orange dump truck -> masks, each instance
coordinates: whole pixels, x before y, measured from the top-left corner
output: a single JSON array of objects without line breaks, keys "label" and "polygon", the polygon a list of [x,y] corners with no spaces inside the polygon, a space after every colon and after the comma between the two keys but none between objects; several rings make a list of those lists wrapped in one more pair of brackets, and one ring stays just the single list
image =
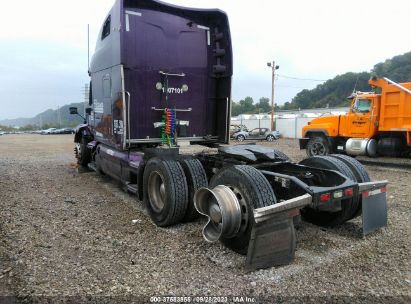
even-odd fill
[{"label": "orange dump truck", "polygon": [[373,92],[358,92],[349,97],[352,101],[351,107],[348,113],[344,115],[320,117],[313,120],[303,127],[300,142],[300,149],[306,149],[308,156],[321,155],[338,152],[350,155],[387,156],[406,156],[411,154],[411,82],[405,83],[396,83],[386,78],[381,79],[373,78],[368,80]]}]

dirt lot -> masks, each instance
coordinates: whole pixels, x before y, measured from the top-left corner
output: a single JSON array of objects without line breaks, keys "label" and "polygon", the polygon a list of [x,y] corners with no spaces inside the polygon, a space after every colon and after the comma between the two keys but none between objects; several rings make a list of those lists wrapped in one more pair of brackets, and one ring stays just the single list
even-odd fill
[{"label": "dirt lot", "polygon": [[[295,261],[291,265],[248,273],[244,271],[245,258],[226,249],[221,244],[206,244],[201,235],[203,220],[166,229],[155,227],[146,215],[143,205],[131,195],[124,192],[118,184],[108,178],[92,173],[77,174],[74,166],[72,135],[8,135],[0,137],[0,295],[13,297],[0,297],[0,302],[64,301],[119,302],[149,302],[152,296],[214,296],[228,297],[228,302],[247,297],[255,302],[306,302],[310,299],[314,302],[409,303],[411,294],[410,240],[411,172],[405,170],[367,167],[373,180],[388,179],[391,183],[388,190],[389,216],[389,227],[365,237],[361,237],[361,222],[358,218],[338,228],[323,229],[304,222],[298,233],[298,241]],[[297,161],[304,157],[304,152],[298,151],[296,140],[281,140],[272,144]]]}]

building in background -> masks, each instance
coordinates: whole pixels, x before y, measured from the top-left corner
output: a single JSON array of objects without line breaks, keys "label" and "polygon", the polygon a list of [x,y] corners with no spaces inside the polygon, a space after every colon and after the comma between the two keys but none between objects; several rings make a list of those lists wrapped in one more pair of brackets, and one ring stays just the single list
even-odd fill
[{"label": "building in background", "polygon": [[[301,138],[301,133],[302,127],[306,125],[310,121],[317,117],[329,115],[342,115],[347,113],[349,109],[347,106],[342,108],[326,108],[312,109],[298,110],[276,111],[275,114],[275,129],[279,131],[282,137],[289,138]],[[236,125],[245,125],[250,130],[256,128],[270,128],[271,124],[271,113],[264,113],[262,114],[242,114],[231,118],[231,124]]]}]

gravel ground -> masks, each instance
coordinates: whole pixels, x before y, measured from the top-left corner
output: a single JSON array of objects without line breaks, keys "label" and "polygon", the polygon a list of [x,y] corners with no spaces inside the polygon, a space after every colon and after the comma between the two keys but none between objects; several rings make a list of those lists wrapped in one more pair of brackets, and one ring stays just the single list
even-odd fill
[{"label": "gravel ground", "polygon": [[[0,295],[13,297],[0,297],[0,303],[60,301],[77,302],[149,302],[151,296],[227,296],[229,302],[250,300],[256,302],[293,302],[406,303],[411,301],[410,234],[410,218],[411,172],[405,170],[367,167],[373,180],[388,179],[391,183],[388,189],[389,226],[362,239],[361,234],[361,222],[358,218],[334,229],[320,228],[304,222],[297,233],[298,239],[295,261],[291,265],[248,273],[244,271],[245,258],[217,244],[208,244],[202,239],[201,230],[204,220],[165,229],[154,226],[149,219],[142,204],[133,196],[124,192],[118,184],[109,178],[92,173],[78,174],[74,167],[72,136],[10,135],[0,137]],[[273,143],[261,143],[279,148],[297,162],[305,157],[305,152],[298,150],[296,141],[283,139]],[[170,302],[172,298],[159,298]]]}]

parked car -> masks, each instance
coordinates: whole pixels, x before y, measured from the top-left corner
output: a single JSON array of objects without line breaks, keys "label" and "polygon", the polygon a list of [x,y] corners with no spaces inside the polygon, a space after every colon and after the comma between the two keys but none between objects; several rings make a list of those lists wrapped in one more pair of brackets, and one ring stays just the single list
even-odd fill
[{"label": "parked car", "polygon": [[63,130],[63,134],[75,134],[75,130],[72,128],[64,128]]},{"label": "parked car", "polygon": [[45,135],[43,134],[51,134],[57,129],[55,128],[50,128],[48,129],[43,130],[42,129],[41,134]]},{"label": "parked car", "polygon": [[76,133],[74,131],[74,129],[70,128],[61,128],[63,129],[58,129],[52,132],[52,134],[72,134]]},{"label": "parked car", "polygon": [[248,132],[248,130],[246,126],[245,125],[241,125],[234,124],[230,125],[230,137],[233,137],[234,134],[241,131],[245,131]]},{"label": "parked car", "polygon": [[233,134],[233,138],[234,138],[239,141],[250,140],[263,140],[272,141],[276,140],[280,138],[280,132],[278,131],[271,131],[267,128],[255,128],[248,132],[249,131],[240,131]]}]

